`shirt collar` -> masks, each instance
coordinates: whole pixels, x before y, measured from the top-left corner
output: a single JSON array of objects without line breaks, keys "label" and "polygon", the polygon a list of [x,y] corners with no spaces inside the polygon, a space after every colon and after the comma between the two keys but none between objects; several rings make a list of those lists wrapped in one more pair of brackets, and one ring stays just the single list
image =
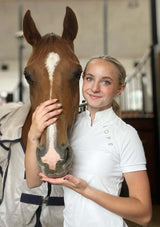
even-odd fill
[{"label": "shirt collar", "polygon": [[[113,123],[112,122],[117,116],[113,110],[113,108],[111,107],[105,110],[96,112],[95,117],[93,124],[93,125],[105,122],[109,123]],[[87,115],[89,120],[91,121],[90,114],[90,113],[87,109],[86,111],[86,115]]]}]

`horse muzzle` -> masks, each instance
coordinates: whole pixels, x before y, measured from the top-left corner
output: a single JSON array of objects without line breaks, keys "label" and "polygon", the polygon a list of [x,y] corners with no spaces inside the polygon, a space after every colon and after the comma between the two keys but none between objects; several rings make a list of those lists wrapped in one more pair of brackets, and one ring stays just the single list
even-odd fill
[{"label": "horse muzzle", "polygon": [[40,166],[42,173],[44,173],[46,176],[56,178],[65,176],[67,174],[71,173],[73,160],[73,154],[71,146],[62,144],[64,145],[59,146],[61,147],[57,147],[54,149],[50,147],[47,147],[43,145],[39,145],[36,150],[36,152],[37,160]]}]

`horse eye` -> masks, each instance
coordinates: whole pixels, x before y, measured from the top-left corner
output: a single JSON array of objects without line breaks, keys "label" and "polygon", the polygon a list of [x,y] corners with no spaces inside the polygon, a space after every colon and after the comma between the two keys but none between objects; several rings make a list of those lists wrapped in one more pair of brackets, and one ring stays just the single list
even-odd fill
[{"label": "horse eye", "polygon": [[79,80],[81,76],[81,71],[79,70],[77,71],[75,71],[74,74],[74,79]]},{"label": "horse eye", "polygon": [[25,78],[29,84],[33,84],[33,80],[31,78],[30,74],[25,71],[24,70],[24,74]]}]

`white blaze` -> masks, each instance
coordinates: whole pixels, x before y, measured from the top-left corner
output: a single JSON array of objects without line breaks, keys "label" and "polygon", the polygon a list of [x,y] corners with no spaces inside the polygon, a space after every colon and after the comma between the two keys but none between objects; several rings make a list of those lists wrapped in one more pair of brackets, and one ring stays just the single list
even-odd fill
[{"label": "white blaze", "polygon": [[48,54],[45,64],[49,75],[50,87],[50,99],[52,96],[52,89],[53,77],[55,68],[58,63],[60,59],[59,55],[56,53],[52,52]]},{"label": "white blaze", "polygon": [[[50,125],[47,129],[47,134],[48,134],[47,138],[49,145],[47,153],[42,157],[41,158],[42,162],[46,163],[48,164],[50,169],[54,170],[56,167],[56,163],[60,160],[61,160],[60,156],[56,151],[54,146],[56,138],[56,125],[54,124],[52,125]],[[60,60],[59,54],[52,52],[50,53],[49,53],[46,59],[45,65],[48,72],[50,84],[50,100],[52,97],[52,87],[54,76],[54,74],[55,68]]]}]

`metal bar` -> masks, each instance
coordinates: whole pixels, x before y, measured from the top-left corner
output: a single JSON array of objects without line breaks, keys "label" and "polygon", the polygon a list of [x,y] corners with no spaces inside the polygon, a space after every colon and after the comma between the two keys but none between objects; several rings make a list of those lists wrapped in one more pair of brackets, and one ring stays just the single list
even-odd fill
[{"label": "metal bar", "polygon": [[107,0],[103,0],[103,21],[104,35],[104,54],[106,55],[108,52],[107,37],[108,36],[107,33]]},{"label": "metal bar", "polygon": [[130,75],[127,77],[126,82],[127,83],[133,79],[131,78],[133,78],[137,75],[138,71],[139,73],[147,61],[150,57],[151,53],[151,49],[149,49],[151,48],[147,49],[144,55],[137,65],[134,72]]},{"label": "metal bar", "polygon": [[157,25],[157,10],[156,12],[157,5],[157,1],[155,0],[150,0],[151,14],[151,21],[152,37],[152,44],[154,45],[158,44],[158,40]]},{"label": "metal bar", "polygon": [[157,177],[156,175],[157,181],[157,199],[159,204],[160,202],[160,197],[159,193],[160,189],[160,180],[159,182],[160,172],[159,164],[160,160],[160,127],[159,129],[160,121],[158,111],[159,106],[160,104],[158,102],[159,91],[158,86],[158,73],[156,69],[157,68],[159,67],[159,60],[156,65],[155,59],[159,58],[158,57],[158,53],[156,53],[156,48],[158,43],[157,26],[157,19],[156,4],[156,0],[150,0],[151,15],[152,35],[151,57],[151,66],[152,82],[153,102],[154,122],[154,126],[155,150],[155,157],[156,167],[156,171]]}]

